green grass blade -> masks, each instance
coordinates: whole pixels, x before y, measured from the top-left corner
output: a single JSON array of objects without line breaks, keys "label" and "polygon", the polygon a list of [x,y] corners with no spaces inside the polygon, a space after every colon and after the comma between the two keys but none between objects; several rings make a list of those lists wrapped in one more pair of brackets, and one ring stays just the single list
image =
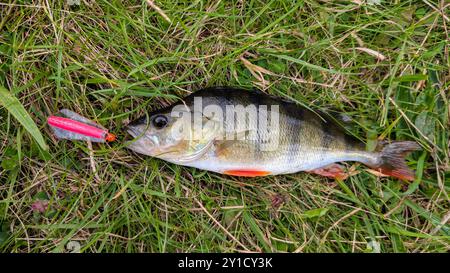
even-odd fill
[{"label": "green grass blade", "polygon": [[265,252],[272,252],[272,250],[263,232],[256,222],[252,215],[247,211],[246,210],[243,214],[244,220],[246,222],[250,229],[258,239],[258,240],[261,244],[262,245]]},{"label": "green grass blade", "polygon": [[48,150],[48,147],[41,133],[32,119],[19,100],[15,97],[7,90],[4,87],[0,86],[0,104],[7,109],[9,113],[14,116],[31,135],[36,141],[40,146],[43,150]]},{"label": "green grass blade", "polygon": [[302,65],[311,69],[314,70],[331,73],[334,74],[347,74],[349,73],[345,73],[332,69],[325,68],[317,65],[312,64],[302,60],[286,55],[281,55],[269,54],[271,55],[285,60],[288,61]]}]

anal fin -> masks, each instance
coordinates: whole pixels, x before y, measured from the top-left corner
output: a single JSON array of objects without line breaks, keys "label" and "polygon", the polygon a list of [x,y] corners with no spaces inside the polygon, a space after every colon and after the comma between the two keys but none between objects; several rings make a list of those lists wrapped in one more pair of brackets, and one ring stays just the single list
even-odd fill
[{"label": "anal fin", "polygon": [[337,179],[341,180],[345,180],[349,175],[350,174],[346,173],[342,166],[338,164],[333,164],[317,169],[315,169],[307,172],[317,174],[323,176]]}]

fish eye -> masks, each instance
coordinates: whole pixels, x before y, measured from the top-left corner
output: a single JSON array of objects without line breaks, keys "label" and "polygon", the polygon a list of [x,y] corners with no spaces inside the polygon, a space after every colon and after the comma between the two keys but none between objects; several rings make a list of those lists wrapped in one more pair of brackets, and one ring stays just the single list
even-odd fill
[{"label": "fish eye", "polygon": [[157,129],[161,129],[165,127],[168,123],[168,118],[164,115],[156,115],[152,120],[152,122],[153,126],[157,128]]}]

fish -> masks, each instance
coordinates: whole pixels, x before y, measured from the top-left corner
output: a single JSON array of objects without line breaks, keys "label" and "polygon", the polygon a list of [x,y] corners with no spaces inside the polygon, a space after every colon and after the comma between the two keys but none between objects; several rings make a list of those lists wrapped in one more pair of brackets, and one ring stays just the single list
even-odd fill
[{"label": "fish", "polygon": [[126,146],[132,151],[164,160],[171,163],[232,176],[254,177],[295,173],[305,171],[336,178],[346,177],[341,168],[336,168],[336,163],[350,161],[359,162],[382,174],[404,180],[415,180],[415,172],[407,166],[405,158],[409,153],[422,148],[414,141],[395,141],[381,145],[374,151],[367,151],[365,143],[349,133],[332,118],[323,112],[312,110],[293,101],[267,94],[257,89],[246,89],[235,87],[210,87],[196,91],[169,106],[146,113],[127,125],[127,131],[133,138]]}]

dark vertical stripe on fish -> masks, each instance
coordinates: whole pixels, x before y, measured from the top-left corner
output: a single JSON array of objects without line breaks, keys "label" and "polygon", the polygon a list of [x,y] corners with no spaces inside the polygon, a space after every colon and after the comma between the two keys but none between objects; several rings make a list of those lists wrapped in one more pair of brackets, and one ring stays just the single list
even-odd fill
[{"label": "dark vertical stripe on fish", "polygon": [[[285,131],[290,132],[284,136],[279,136],[282,137],[287,137],[286,141],[288,141],[288,143],[297,144],[292,147],[293,148],[288,151],[288,163],[296,162],[296,160],[299,155],[299,154],[301,147],[300,147],[302,139],[302,135],[304,130],[304,122],[298,121],[294,121],[296,122],[287,122],[284,124],[280,124],[280,129],[281,131],[281,126],[285,126],[290,129]],[[290,117],[287,118],[290,119]]]},{"label": "dark vertical stripe on fish", "polygon": [[334,132],[332,131],[334,131],[332,127],[329,123],[329,122],[321,122],[323,135],[321,137],[321,142],[323,149],[324,150],[326,151],[330,149],[330,145],[331,146],[334,139],[332,136]]}]

